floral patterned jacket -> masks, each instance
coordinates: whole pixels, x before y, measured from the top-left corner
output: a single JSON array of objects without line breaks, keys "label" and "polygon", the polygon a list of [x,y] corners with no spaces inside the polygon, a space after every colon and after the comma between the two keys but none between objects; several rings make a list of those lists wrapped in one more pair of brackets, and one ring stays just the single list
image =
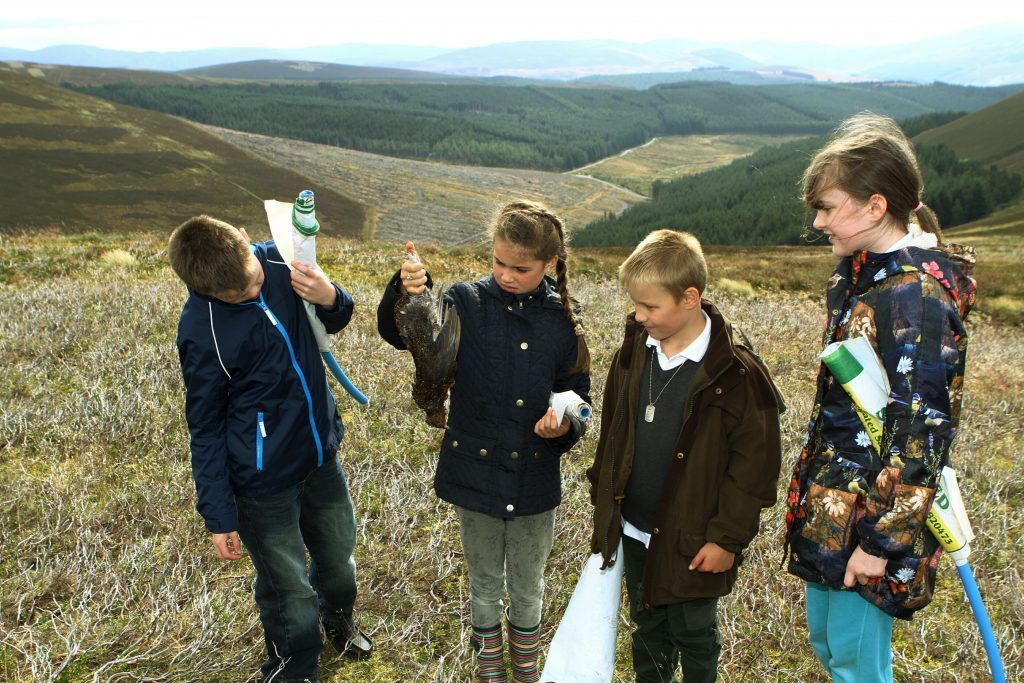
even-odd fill
[{"label": "floral patterned jacket", "polygon": [[807,581],[842,590],[846,564],[858,544],[868,554],[889,559],[882,581],[856,588],[863,597],[894,617],[908,619],[931,600],[941,548],[925,527],[941,468],[948,463],[950,446],[958,427],[968,337],[963,322],[975,301],[976,285],[970,274],[974,261],[973,251],[952,244],[932,248],[909,247],[885,254],[859,252],[840,261],[827,288],[828,319],[822,345],[865,334],[882,361],[891,385],[890,402],[886,409],[881,448],[876,451],[856,414],[850,397],[823,364],[819,369],[816,395],[803,448],[793,470],[787,498],[786,537],[790,572]]}]

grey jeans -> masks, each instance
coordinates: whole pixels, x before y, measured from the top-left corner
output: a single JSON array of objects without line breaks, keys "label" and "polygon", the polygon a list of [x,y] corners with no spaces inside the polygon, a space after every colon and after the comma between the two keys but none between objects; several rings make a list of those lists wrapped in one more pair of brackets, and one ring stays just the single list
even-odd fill
[{"label": "grey jeans", "polygon": [[527,516],[506,519],[472,511],[456,506],[460,522],[460,531],[470,582],[470,603],[473,626],[484,630],[501,623],[502,601],[506,587],[509,595],[509,620],[520,628],[532,628],[540,623],[543,603],[544,583],[544,568],[552,547],[554,526],[554,510]]}]

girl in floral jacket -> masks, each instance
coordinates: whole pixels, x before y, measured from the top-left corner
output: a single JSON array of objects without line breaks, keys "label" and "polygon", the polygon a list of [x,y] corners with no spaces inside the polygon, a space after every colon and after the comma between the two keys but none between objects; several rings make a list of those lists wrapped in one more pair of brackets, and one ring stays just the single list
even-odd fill
[{"label": "girl in floral jacket", "polygon": [[931,600],[941,550],[924,523],[959,423],[967,339],[963,321],[975,301],[975,284],[969,273],[975,259],[971,250],[944,244],[935,214],[921,202],[922,182],[911,144],[892,119],[862,113],[845,121],[804,172],[804,201],[816,212],[813,227],[826,234],[839,261],[827,288],[828,317],[822,344],[865,336],[879,356],[892,387],[880,447],[875,447],[857,416],[850,396],[824,365],[820,366],[808,431],[789,486],[786,537],[790,572],[807,581],[807,614],[809,638],[816,655],[835,681],[892,681],[892,617],[907,619]]}]

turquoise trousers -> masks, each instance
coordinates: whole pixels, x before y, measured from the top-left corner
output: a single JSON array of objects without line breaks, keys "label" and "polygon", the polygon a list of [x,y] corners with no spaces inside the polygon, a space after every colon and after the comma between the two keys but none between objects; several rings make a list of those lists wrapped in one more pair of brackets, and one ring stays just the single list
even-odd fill
[{"label": "turquoise trousers", "polygon": [[836,590],[807,582],[806,599],[807,621],[810,643],[817,657],[835,683],[892,683],[892,638],[893,618],[860,596],[857,592]]}]

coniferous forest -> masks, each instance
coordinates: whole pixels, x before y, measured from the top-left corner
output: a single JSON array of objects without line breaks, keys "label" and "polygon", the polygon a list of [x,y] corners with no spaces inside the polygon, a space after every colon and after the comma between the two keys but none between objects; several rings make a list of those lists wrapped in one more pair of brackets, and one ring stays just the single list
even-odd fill
[{"label": "coniferous forest", "polygon": [[[643,91],[583,87],[458,84],[321,82],[315,85],[256,82],[234,84],[158,85],[123,82],[98,86],[78,86],[73,89],[125,104],[161,111],[210,125],[400,157],[473,165],[564,171],[583,166],[661,136],[717,133],[806,134],[811,137],[761,151],[705,173],[653,184],[652,201],[597,221],[575,232],[574,244],[593,247],[634,244],[655,226],[690,230],[706,244],[798,244],[817,236],[801,201],[798,181],[807,162],[837,123],[857,111],[870,110],[902,119],[909,136],[960,116],[1012,95],[1024,87],[978,88],[936,84],[914,87],[880,83],[745,86],[708,82],[684,82],[661,85]],[[960,159],[948,147],[919,145],[918,152],[925,183],[925,200],[947,227],[985,216],[1021,193],[1021,176]]]},{"label": "coniferous forest", "polygon": [[[818,231],[809,230],[813,216],[805,208],[800,196],[799,179],[810,158],[827,138],[819,136],[765,149],[720,168],[665,183],[654,183],[652,202],[633,206],[617,216],[607,216],[574,234],[574,245],[595,247],[634,244],[655,227],[670,227],[693,232],[703,243],[725,245],[803,244],[809,238],[820,238]],[[941,145],[915,145],[925,185],[924,200],[936,213],[943,226],[957,225],[985,216],[1018,196],[1022,188],[1022,177],[997,168],[959,159],[948,147]]]},{"label": "coniferous forest", "polygon": [[867,109],[902,119],[938,111],[976,111],[1021,90],[1021,86],[982,88],[938,84],[909,87],[887,84],[799,84],[744,86],[710,82],[685,82],[662,85],[641,91],[586,87],[327,82],[311,85],[253,83],[204,85],[147,85],[125,82],[74,89],[117,102],[160,111],[210,125],[400,157],[476,165],[560,171],[571,170],[643,143],[655,136],[720,133],[823,134],[848,115]]}]

